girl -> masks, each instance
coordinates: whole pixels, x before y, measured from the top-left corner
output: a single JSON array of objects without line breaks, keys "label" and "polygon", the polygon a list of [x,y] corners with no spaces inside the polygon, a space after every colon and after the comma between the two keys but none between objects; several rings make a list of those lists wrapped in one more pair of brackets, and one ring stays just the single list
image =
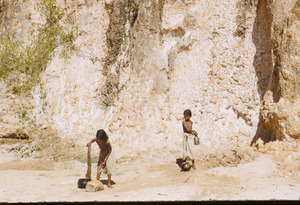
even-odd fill
[{"label": "girl", "polygon": [[112,154],[112,148],[107,135],[105,131],[102,129],[101,129],[97,131],[96,138],[92,139],[87,145],[88,146],[86,147],[91,146],[92,143],[95,142],[97,143],[100,149],[99,160],[98,159],[97,170],[97,178],[95,179],[99,180],[100,178],[101,172],[103,172],[108,175],[108,184],[107,184],[109,188],[112,188],[111,181],[111,175],[113,167],[112,167],[114,162],[112,158],[113,158],[111,152]]}]

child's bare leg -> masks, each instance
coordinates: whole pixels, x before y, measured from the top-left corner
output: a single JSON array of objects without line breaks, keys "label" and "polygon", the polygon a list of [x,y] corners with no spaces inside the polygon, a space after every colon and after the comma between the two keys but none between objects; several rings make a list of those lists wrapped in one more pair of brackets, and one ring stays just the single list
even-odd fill
[{"label": "child's bare leg", "polygon": [[100,178],[101,172],[98,172],[97,170],[97,175],[96,179],[99,180],[100,180]]},{"label": "child's bare leg", "polygon": [[111,184],[111,174],[108,174],[108,186],[109,188],[113,188]]},{"label": "child's bare leg", "polygon": [[192,168],[196,169],[194,168],[196,168],[194,162],[194,160],[192,160]]}]

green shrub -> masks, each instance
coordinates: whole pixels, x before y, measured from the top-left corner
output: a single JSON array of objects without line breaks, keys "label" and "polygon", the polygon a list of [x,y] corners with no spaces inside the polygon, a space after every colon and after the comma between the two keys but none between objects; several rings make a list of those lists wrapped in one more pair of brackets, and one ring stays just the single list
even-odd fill
[{"label": "green shrub", "polygon": [[20,50],[18,45],[14,44],[13,42],[6,38],[4,38],[1,43],[0,46],[0,63],[1,61],[0,68],[0,77],[4,79],[8,78],[9,72],[13,72],[20,67],[21,52],[20,54],[19,50]]},{"label": "green shrub", "polygon": [[65,29],[61,30],[60,37],[60,43],[63,47],[61,54],[62,57],[67,58],[69,53],[73,50],[75,49],[74,42],[78,35],[78,29],[77,27],[73,27],[71,30],[67,30]]},{"label": "green shrub", "polygon": [[45,23],[38,25],[37,34],[32,42],[29,46],[23,47],[22,45],[15,43],[7,37],[3,38],[0,42],[0,78],[8,81],[11,86],[11,91],[16,94],[20,94],[30,90],[32,86],[39,82],[40,73],[46,69],[48,62],[52,59],[55,50],[59,45],[63,46],[62,56],[67,57],[69,52],[74,48],[74,42],[77,36],[77,29],[68,30],[60,26],[59,22],[63,16],[65,10],[56,6],[56,0],[40,0],[40,4],[39,4],[42,16],[45,18]]},{"label": "green shrub", "polygon": [[132,12],[132,23],[133,25],[137,17],[139,9],[139,6],[135,3],[131,3],[130,5],[130,9]]}]

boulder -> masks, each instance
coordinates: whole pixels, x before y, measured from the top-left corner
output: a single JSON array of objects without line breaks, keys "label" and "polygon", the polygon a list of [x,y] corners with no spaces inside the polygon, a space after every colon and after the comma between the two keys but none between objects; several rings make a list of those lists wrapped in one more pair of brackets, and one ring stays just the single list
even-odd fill
[{"label": "boulder", "polygon": [[89,192],[94,192],[104,190],[104,185],[98,180],[94,179],[94,180],[89,181],[86,186],[86,191]]}]

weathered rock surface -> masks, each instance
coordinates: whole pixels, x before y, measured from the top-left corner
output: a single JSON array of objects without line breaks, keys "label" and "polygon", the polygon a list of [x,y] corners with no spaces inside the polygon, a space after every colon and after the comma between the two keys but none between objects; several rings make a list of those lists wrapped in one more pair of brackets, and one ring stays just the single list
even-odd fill
[{"label": "weathered rock surface", "polygon": [[[56,54],[41,77],[43,86],[37,86],[33,91],[31,100],[26,99],[28,117],[35,120],[36,124],[52,127],[60,132],[60,138],[73,138],[83,147],[90,138],[94,137],[97,129],[104,128],[108,133],[119,160],[131,158],[159,156],[163,158],[181,155],[181,122],[184,109],[190,108],[193,113],[194,129],[199,132],[201,142],[198,157],[218,152],[223,149],[235,149],[253,144],[260,138],[265,142],[278,139],[299,138],[300,133],[299,66],[299,4],[300,0],[275,1],[259,0],[240,0],[230,1],[208,0],[201,1],[191,0],[135,0],[139,7],[136,21],[131,20],[133,15],[129,4],[135,1],[111,0],[100,1],[96,0],[57,0],[57,4],[67,10],[61,23],[68,27],[76,25],[81,32],[75,43],[76,49],[67,61]],[[0,13],[0,34],[9,31],[10,36],[18,41],[30,42],[29,28],[34,27],[34,22],[43,22],[38,12],[33,9],[38,0],[29,0],[5,3]],[[20,102],[16,103],[3,91],[1,95],[0,119],[3,135],[13,132],[24,125],[17,113],[25,109]],[[25,126],[26,133],[35,128]],[[5,83],[0,83],[1,89],[5,89]],[[23,18],[31,12],[30,18]]]},{"label": "weathered rock surface", "polygon": [[[256,134],[251,144],[255,143],[258,138],[262,138],[263,142],[267,142],[279,139],[285,139],[290,140],[291,137],[295,138],[299,138],[300,134],[300,108],[299,59],[300,37],[299,33],[300,27],[300,1],[276,1],[272,2],[264,1],[258,1],[256,23],[258,35],[255,41],[256,47],[260,50],[257,50],[256,67],[259,72],[263,70],[268,72],[268,79],[263,74],[259,79],[261,85],[262,101],[260,111],[260,120]],[[258,57],[261,51],[265,53],[265,58]],[[259,29],[259,27],[264,27],[264,29]],[[264,30],[264,33],[259,33]]]}]

